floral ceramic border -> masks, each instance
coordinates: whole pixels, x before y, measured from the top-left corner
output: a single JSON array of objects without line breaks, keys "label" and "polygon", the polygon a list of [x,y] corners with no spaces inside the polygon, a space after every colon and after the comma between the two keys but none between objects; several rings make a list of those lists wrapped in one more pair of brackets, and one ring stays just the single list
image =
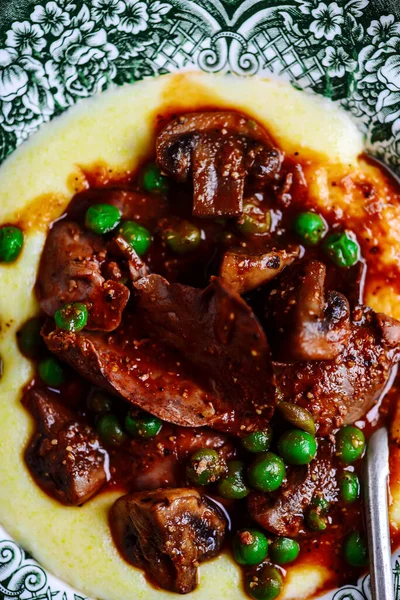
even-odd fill
[{"label": "floral ceramic border", "polygon": [[[400,20],[395,8],[396,0],[382,12],[369,0],[260,0],[95,0],[5,1],[6,9],[0,0],[0,162],[42,125],[80,100],[115,85],[133,82],[142,78],[184,69],[199,69],[209,72],[231,72],[239,75],[270,74],[284,76],[299,88],[307,88],[337,101],[353,114],[365,132],[370,151],[400,171]],[[85,600],[82,596],[46,572],[0,529],[0,600]],[[325,596],[325,600],[371,600],[369,577],[364,577],[357,586],[347,586]],[[400,555],[393,557],[396,600],[400,600]]]},{"label": "floral ceramic border", "polygon": [[400,22],[395,15],[396,0],[382,12],[372,0],[224,0],[58,0],[21,2],[6,2],[0,21],[10,25],[0,30],[0,162],[44,123],[78,101],[110,86],[182,69],[196,68],[211,72],[231,72],[242,75],[269,74],[284,75],[298,88],[308,88],[338,101],[353,114],[366,133],[370,151],[400,170]]},{"label": "floral ceramic border", "polygon": [[[34,559],[7,536],[6,532],[0,527],[0,600],[90,600],[75,591],[69,586],[43,570]],[[319,600],[372,600],[369,574],[360,579],[357,587],[350,585],[325,595]],[[400,556],[393,556],[392,562],[393,566],[395,596],[396,600],[400,598]]]},{"label": "floral ceramic border", "polygon": [[80,595],[67,585],[48,573],[44,571],[32,557],[21,549],[16,543],[11,540],[4,530],[0,526],[0,596],[1,600],[87,600],[84,596]]}]

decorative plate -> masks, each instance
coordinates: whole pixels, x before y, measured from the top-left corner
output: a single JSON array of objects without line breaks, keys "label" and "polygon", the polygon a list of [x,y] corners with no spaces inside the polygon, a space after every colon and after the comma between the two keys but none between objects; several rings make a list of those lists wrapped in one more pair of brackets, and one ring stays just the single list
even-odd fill
[{"label": "decorative plate", "polygon": [[[109,87],[179,70],[198,69],[209,72],[229,72],[240,75],[273,75],[285,77],[297,88],[306,88],[335,100],[353,115],[366,137],[368,150],[400,173],[400,4],[395,0],[281,0],[196,0],[39,0],[0,0],[0,163],[41,126],[79,101]],[[0,598],[31,600],[84,600],[80,594],[45,571],[0,528]],[[358,600],[371,598],[368,575],[355,586],[347,586],[324,596],[324,600]],[[392,558],[396,600],[400,600],[400,554]]]}]

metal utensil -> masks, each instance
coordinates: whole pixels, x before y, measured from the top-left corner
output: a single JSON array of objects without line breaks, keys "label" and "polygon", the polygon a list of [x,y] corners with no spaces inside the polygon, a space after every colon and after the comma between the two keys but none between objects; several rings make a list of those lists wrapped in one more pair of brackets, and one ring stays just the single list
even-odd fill
[{"label": "metal utensil", "polygon": [[388,435],[386,428],[379,428],[371,437],[368,444],[364,476],[365,488],[364,493],[369,552],[371,584],[372,600],[394,600],[394,588],[391,564],[391,555],[388,508],[389,458]]}]

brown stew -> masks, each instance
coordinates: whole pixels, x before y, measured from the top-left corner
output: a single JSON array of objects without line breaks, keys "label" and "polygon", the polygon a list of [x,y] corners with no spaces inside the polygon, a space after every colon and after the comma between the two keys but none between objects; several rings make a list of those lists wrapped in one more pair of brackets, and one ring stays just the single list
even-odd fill
[{"label": "brown stew", "polygon": [[[280,592],[285,569],[296,560],[324,565],[331,571],[330,586],[355,581],[367,564],[360,485],[365,438],[391,414],[394,388],[383,397],[393,379],[400,353],[400,323],[361,304],[366,264],[357,242],[357,231],[345,232],[340,219],[303,208],[310,205],[301,161],[286,156],[259,124],[235,112],[204,112],[174,117],[158,132],[154,158],[126,180],[100,182],[92,175],[88,188],[74,196],[65,214],[50,227],[41,259],[36,288],[41,308],[41,334],[46,347],[37,346],[38,371],[22,400],[36,421],[36,431],[25,452],[25,461],[38,484],[61,503],[77,506],[111,487],[122,493],[110,512],[110,525],[115,542],[126,561],[144,569],[155,585],[184,594],[196,588],[198,564],[217,555],[233,537],[234,558],[244,566],[247,592],[254,598],[272,598]],[[379,418],[370,423],[367,411],[379,404]]]}]

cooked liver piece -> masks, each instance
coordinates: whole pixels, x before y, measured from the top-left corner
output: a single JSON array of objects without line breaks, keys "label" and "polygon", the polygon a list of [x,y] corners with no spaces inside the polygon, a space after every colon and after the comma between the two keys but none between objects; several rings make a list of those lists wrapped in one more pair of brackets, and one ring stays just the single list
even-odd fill
[{"label": "cooked liver piece", "polygon": [[85,502],[98,491],[106,481],[105,461],[107,454],[100,444],[98,437],[90,427],[78,421],[70,410],[58,402],[55,395],[42,389],[34,388],[24,396],[24,403],[32,414],[36,422],[37,429],[26,451],[26,461],[32,474],[42,488],[63,503],[69,505],[79,505]]},{"label": "cooked liver piece", "polygon": [[242,298],[219,278],[214,277],[205,291],[178,284],[170,284],[159,275],[151,275],[135,283],[137,312],[145,330],[157,339],[179,350],[194,364],[214,379],[220,396],[219,404],[214,404],[215,416],[207,424],[223,431],[239,431],[254,430],[271,417],[274,407],[271,364],[268,344],[263,330],[251,309]]},{"label": "cooked liver piece", "polygon": [[131,282],[135,282],[139,279],[150,274],[147,266],[138,255],[129,242],[126,241],[122,236],[118,234],[106,245],[113,255],[126,260],[128,267],[128,271]]},{"label": "cooked liver piece", "polygon": [[246,250],[242,249],[231,250],[227,251],[223,257],[220,269],[220,277],[237,293],[242,294],[258,288],[277,276],[283,269],[291,264],[299,254],[299,247],[294,247],[287,249],[277,249],[273,248],[262,253],[256,254],[250,253]]},{"label": "cooked liver piece", "polygon": [[71,302],[84,302],[87,306],[89,315],[88,324],[88,329],[111,331],[118,327],[121,321],[122,313],[129,299],[129,289],[124,285],[111,279],[105,280],[102,274],[102,265],[106,264],[107,252],[102,238],[89,232],[84,232],[75,222],[63,220],[55,224],[49,232],[43,251],[40,263],[36,289],[41,308],[47,315],[52,316],[63,304]]},{"label": "cooked liver piece", "polygon": [[166,173],[180,182],[187,181],[192,173],[194,195],[193,214],[201,217],[224,216],[238,216],[242,213],[244,188],[246,177],[251,176],[263,183],[272,180],[281,168],[282,156],[278,149],[274,147],[271,139],[263,128],[254,121],[242,115],[232,112],[207,112],[182,115],[168,124],[160,133],[156,141],[157,160]]},{"label": "cooked liver piece", "polygon": [[[283,274],[281,280],[271,293],[271,325],[282,330],[281,360],[274,362],[277,399],[299,404],[311,411],[319,427],[318,433],[323,436],[343,424],[352,423],[363,416],[379,398],[400,355],[400,323],[363,306],[356,306],[350,315],[347,301],[339,294],[331,293],[321,315],[324,292],[321,277],[324,273],[323,266],[315,261],[294,267],[297,271],[291,275],[291,268]],[[294,355],[305,354],[314,334],[316,338],[315,348],[321,340],[320,355],[326,354],[326,360],[290,360]],[[327,340],[331,340],[335,352],[330,353]],[[299,272],[304,275],[296,279]]]},{"label": "cooked liver piece", "polygon": [[146,570],[158,585],[164,589],[183,594],[193,591],[197,584],[197,568],[199,563],[217,555],[221,549],[224,540],[226,525],[225,518],[216,506],[194,489],[186,488],[178,488],[137,493],[120,497],[111,508],[110,517],[111,529],[117,546],[127,561]]},{"label": "cooked liver piece", "polygon": [[83,331],[75,334],[56,329],[45,334],[44,339],[49,349],[94,384],[126,399],[142,409],[151,413],[166,421],[179,425],[196,427],[206,425],[213,419],[215,412],[214,405],[218,399],[205,378],[200,384],[191,370],[186,368],[184,359],[160,343],[134,337],[129,328],[110,335]]},{"label": "cooked liver piece", "polygon": [[329,502],[337,501],[338,489],[336,478],[336,470],[332,453],[326,442],[323,447],[319,449],[317,457],[308,465],[294,468],[288,477],[287,484],[273,494],[266,494],[259,492],[252,492],[247,499],[249,514],[254,520],[264,528],[274,534],[281,536],[295,537],[306,532],[304,524],[304,513],[315,495],[321,495]]}]

